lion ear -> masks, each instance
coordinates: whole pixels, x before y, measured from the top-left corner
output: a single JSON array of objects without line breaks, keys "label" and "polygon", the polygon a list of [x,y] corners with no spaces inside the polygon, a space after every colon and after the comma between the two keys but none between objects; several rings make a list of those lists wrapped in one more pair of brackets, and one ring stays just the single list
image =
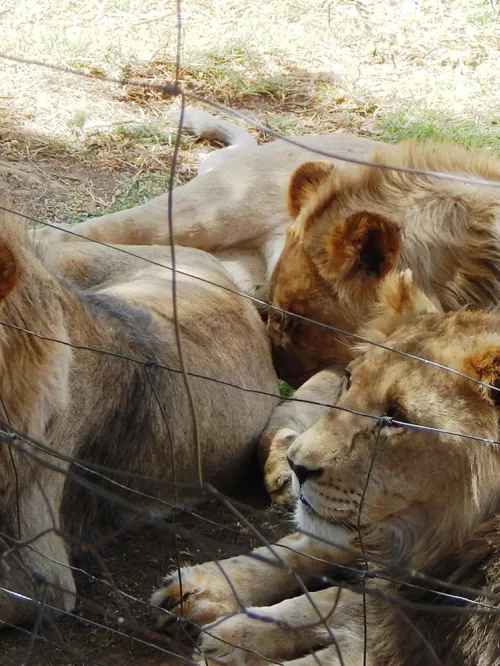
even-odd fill
[{"label": "lion ear", "polygon": [[291,218],[295,220],[298,216],[302,208],[312,197],[316,192],[319,187],[328,177],[333,171],[335,165],[325,162],[318,161],[314,162],[306,162],[299,166],[292,175],[289,182],[288,191],[287,207]]},{"label": "lion ear", "polygon": [[392,316],[397,316],[406,318],[424,314],[436,313],[442,311],[438,305],[432,302],[426,294],[418,287],[415,284],[411,269],[406,269],[398,273],[392,274],[383,281],[379,289],[378,298],[378,307],[384,310]]},{"label": "lion ear", "polygon": [[415,285],[412,272],[409,268],[401,272],[389,275],[380,285],[378,293],[378,301],[373,313],[373,317],[363,328],[360,332],[362,336],[373,342],[382,342],[399,326],[411,318],[419,315],[436,313],[442,311],[439,304],[433,302]]},{"label": "lion ear", "polygon": [[351,215],[340,222],[324,240],[324,256],[327,262],[319,269],[325,278],[333,281],[343,289],[351,291],[350,287],[356,287],[355,282],[361,282],[361,288],[368,286],[367,281],[378,284],[395,266],[398,259],[400,247],[400,234],[398,226],[390,220],[378,214],[362,211]]},{"label": "lion ear", "polygon": [[0,303],[7,297],[14,288],[18,279],[18,263],[12,251],[6,245],[0,245]]}]

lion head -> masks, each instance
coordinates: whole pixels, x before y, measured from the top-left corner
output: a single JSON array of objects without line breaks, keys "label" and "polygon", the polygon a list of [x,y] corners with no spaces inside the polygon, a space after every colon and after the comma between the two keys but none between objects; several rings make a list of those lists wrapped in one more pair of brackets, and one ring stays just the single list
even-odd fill
[{"label": "lion head", "polygon": [[[483,311],[440,313],[426,296],[414,286],[410,270],[384,280],[378,314],[362,333],[387,348],[366,345],[358,350],[362,353],[347,366],[345,381],[336,409],[331,409],[313,426],[297,438],[287,452],[294,474],[294,492],[298,498],[296,516],[300,528],[326,538],[355,540],[363,533],[363,541],[386,556],[417,567],[463,542],[479,522],[486,519],[492,500],[497,497],[500,468],[500,445],[473,439],[500,440],[499,419],[500,392],[482,385],[478,381],[495,387],[500,380],[500,315]],[[463,374],[457,374],[441,368],[439,364]]]},{"label": "lion head", "polygon": [[[286,354],[287,359],[300,359],[305,377],[333,360],[352,358],[345,337],[336,332],[293,317],[298,314],[349,333],[353,332],[368,318],[380,284],[390,271],[411,268],[418,286],[444,309],[457,309],[467,304],[483,307],[500,297],[500,244],[497,229],[500,212],[499,190],[365,166],[347,168],[321,162],[309,162],[300,166],[292,176],[288,187],[288,211],[294,222],[288,233],[286,243],[270,281],[270,299],[272,304],[293,314],[285,316],[278,311],[269,311],[268,329],[274,346]],[[454,145],[404,142],[389,152],[382,150],[371,158],[375,162],[405,168],[431,170],[500,181],[500,164],[493,156]]]}]

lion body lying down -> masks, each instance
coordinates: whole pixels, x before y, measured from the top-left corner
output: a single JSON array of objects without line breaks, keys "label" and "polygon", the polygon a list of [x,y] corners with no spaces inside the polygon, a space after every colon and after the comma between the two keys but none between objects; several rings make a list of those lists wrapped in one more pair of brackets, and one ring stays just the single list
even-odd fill
[{"label": "lion body lying down", "polygon": [[[116,493],[121,491],[114,481],[151,496],[150,500],[131,491],[124,494],[132,502],[165,514],[174,497],[173,474],[178,482],[196,482],[196,455],[189,403],[179,365],[173,321],[171,271],[92,243],[43,245],[31,243],[21,222],[3,215],[0,221],[0,347],[3,366],[0,390],[4,430],[11,428],[51,448],[47,454],[19,438],[11,452],[5,440],[0,450],[0,525],[2,550],[13,548],[2,559],[0,587],[11,592],[0,592],[0,622],[18,623],[31,618],[33,606],[15,598],[15,594],[34,597],[33,571],[48,581],[46,606],[70,610],[74,603],[74,581],[68,562],[67,530],[79,541],[87,527],[113,532],[113,523],[123,518],[115,505],[65,478],[68,457],[117,470],[104,473],[109,482],[74,464],[72,471]],[[197,412],[204,480],[223,486],[238,482],[244,474],[258,438],[276,402],[277,383],[265,329],[253,305],[228,291],[180,274],[176,286],[186,370],[207,377],[268,392],[270,396],[254,394],[192,376],[190,381]],[[196,249],[177,248],[178,267],[234,290],[235,284],[217,259]],[[126,248],[169,267],[170,248],[161,247]],[[59,473],[28,457],[30,453],[61,469]],[[30,547],[17,548],[16,540],[32,540]],[[142,482],[119,473],[153,477]]]},{"label": "lion body lying down", "polygon": [[[368,315],[378,283],[391,269],[411,268],[419,285],[445,310],[471,305],[485,308],[500,297],[499,189],[421,177],[335,161],[304,163],[315,155],[280,140],[256,147],[247,147],[227,129],[217,135],[243,145],[232,153],[227,149],[210,154],[215,167],[173,191],[173,217],[176,243],[208,251],[222,260],[241,291],[264,300],[269,297],[276,306],[352,333]],[[293,137],[305,145],[349,157],[368,159],[377,163],[449,173],[500,182],[500,161],[490,153],[444,144],[406,142],[393,146],[345,134]],[[279,375],[297,386],[331,361],[350,360],[349,341],[319,326],[269,311],[269,329]],[[167,220],[168,197],[167,193],[131,210],[111,214],[72,226],[72,230],[86,237],[112,243],[139,244],[170,243]],[[217,134],[219,120],[191,109],[187,117],[187,126],[203,136]],[[60,231],[43,230],[38,233],[52,240],[73,241],[76,237]]]},{"label": "lion body lying down", "polygon": [[[496,613],[500,612],[500,597],[489,599],[488,594],[500,595],[500,445],[461,437],[455,433],[499,441],[499,393],[440,368],[367,344],[348,368],[344,381],[331,377],[333,392],[339,394],[338,409],[330,409],[295,440],[288,452],[294,471],[294,489],[297,500],[296,521],[303,533],[286,538],[272,549],[260,548],[253,557],[243,556],[220,562],[223,572],[234,585],[237,601],[221,570],[211,562],[181,571],[184,615],[197,625],[218,622],[202,628],[199,662],[259,666],[270,661],[301,666],[315,666],[317,657],[324,666],[362,666],[364,648],[363,587],[366,583],[367,664],[371,666],[427,666],[432,663],[459,666],[493,666],[500,662],[500,627]],[[500,315],[482,311],[441,314],[413,283],[409,271],[384,282],[377,317],[367,325],[364,334],[375,342],[444,365],[494,387],[500,382]],[[295,575],[314,588],[345,577],[345,565],[360,571],[354,589],[331,587],[297,597],[303,591]],[[179,597],[179,581],[175,573],[153,597],[153,603],[169,608]],[[370,563],[370,571],[381,576],[364,578],[365,560],[389,563],[389,568]],[[475,589],[472,593],[447,587],[446,582]],[[424,426],[423,430],[399,426],[397,422]],[[247,607],[251,616],[240,612],[240,603]],[[349,552],[335,548],[335,544],[352,548]],[[441,586],[431,579],[446,581]],[[425,427],[447,432],[426,431]],[[411,576],[415,569],[421,578]]]}]

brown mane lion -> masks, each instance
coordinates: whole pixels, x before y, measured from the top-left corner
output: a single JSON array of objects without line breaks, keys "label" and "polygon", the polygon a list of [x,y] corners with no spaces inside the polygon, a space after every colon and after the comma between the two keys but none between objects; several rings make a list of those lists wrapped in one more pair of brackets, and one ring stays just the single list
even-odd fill
[{"label": "brown mane lion", "polygon": [[[390,349],[365,346],[348,367],[336,409],[331,409],[296,439],[288,451],[297,501],[295,520],[304,534],[295,534],[275,545],[272,553],[265,546],[249,555],[222,561],[219,568],[209,563],[181,570],[185,617],[197,624],[217,623],[202,628],[198,661],[235,666],[261,666],[269,661],[297,666],[339,666],[428,666],[433,663],[457,666],[495,666],[500,660],[500,460],[499,391],[476,382],[497,386],[500,382],[500,314],[478,310],[442,313],[414,285],[408,270],[383,282],[377,315],[367,326],[363,334]],[[179,598],[179,581],[174,573],[152,599],[159,606],[169,606]],[[314,590],[343,579],[342,589],[334,586],[304,595],[295,573]],[[364,662],[363,588],[366,592],[367,656]],[[354,585],[345,582],[345,565],[360,570]],[[237,600],[221,571],[232,581]],[[371,575],[363,577],[368,561]],[[239,612],[243,603],[250,615]],[[446,365],[454,374],[435,365]],[[433,363],[420,362],[414,355]]]},{"label": "brown mane lion", "polygon": [[[70,479],[66,481],[66,470],[123,497],[140,508],[165,514],[173,497],[174,468],[177,482],[195,482],[197,464],[189,404],[179,367],[172,308],[172,279],[170,247],[126,247],[158,265],[91,243],[49,245],[31,241],[20,219],[0,214],[0,357],[1,361],[0,398],[1,445],[0,450],[0,623],[17,624],[31,619],[37,607],[29,600],[38,598],[45,588],[44,610],[71,610],[75,602],[75,586],[68,553],[70,544],[85,542],[86,529],[110,533],[131,514]],[[178,275],[177,292],[183,352],[187,370],[202,376],[190,378],[198,419],[204,480],[223,486],[239,483],[272,409],[277,403],[277,378],[272,365],[269,340],[255,307],[229,291],[236,286],[218,259],[195,249],[177,248],[178,268],[195,276]],[[201,378],[205,377],[263,391],[270,395],[246,392]],[[93,465],[103,472],[104,477],[92,473]],[[195,277],[222,285],[223,289]]]},{"label": "brown mane lion", "polygon": [[[443,311],[455,310],[465,306],[488,307],[500,298],[500,160],[489,152],[443,143],[406,141],[396,146],[381,147],[370,159],[375,163],[413,169],[440,172],[492,182],[496,188],[363,166],[341,169],[323,162],[308,162],[299,167],[289,181],[288,210],[295,222],[288,233],[286,243],[271,278],[270,299],[275,306],[352,333],[368,318],[379,283],[392,270],[411,269],[417,284]],[[309,376],[332,360],[351,360],[349,338],[310,323],[269,310],[269,332],[276,348],[284,353],[288,363],[294,358],[301,362],[303,377]]]}]

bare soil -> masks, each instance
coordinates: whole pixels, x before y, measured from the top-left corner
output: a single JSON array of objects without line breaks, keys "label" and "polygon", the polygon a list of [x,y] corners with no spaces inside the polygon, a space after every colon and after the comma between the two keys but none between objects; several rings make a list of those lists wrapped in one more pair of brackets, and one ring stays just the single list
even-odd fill
[{"label": "bare soil", "polygon": [[[192,642],[187,638],[182,644],[154,631],[154,614],[145,602],[167,573],[176,569],[178,558],[182,566],[240,554],[260,545],[247,526],[215,500],[203,501],[192,513],[187,512],[175,518],[175,525],[193,532],[193,539],[183,538],[151,526],[129,532],[111,544],[96,550],[97,555],[75,560],[75,565],[81,569],[76,578],[79,598],[74,616],[60,618],[56,623],[42,625],[32,647],[28,635],[23,629],[3,631],[1,639],[0,666],[173,666],[184,662],[173,657],[172,652],[186,656],[192,651]],[[273,542],[290,531],[291,523],[287,517],[266,509],[267,500],[257,469],[253,469],[238,492],[236,499],[243,497],[252,503],[246,510],[236,505],[263,536]],[[118,599],[112,585],[129,596]],[[120,616],[125,618],[124,624],[117,621]]]}]

